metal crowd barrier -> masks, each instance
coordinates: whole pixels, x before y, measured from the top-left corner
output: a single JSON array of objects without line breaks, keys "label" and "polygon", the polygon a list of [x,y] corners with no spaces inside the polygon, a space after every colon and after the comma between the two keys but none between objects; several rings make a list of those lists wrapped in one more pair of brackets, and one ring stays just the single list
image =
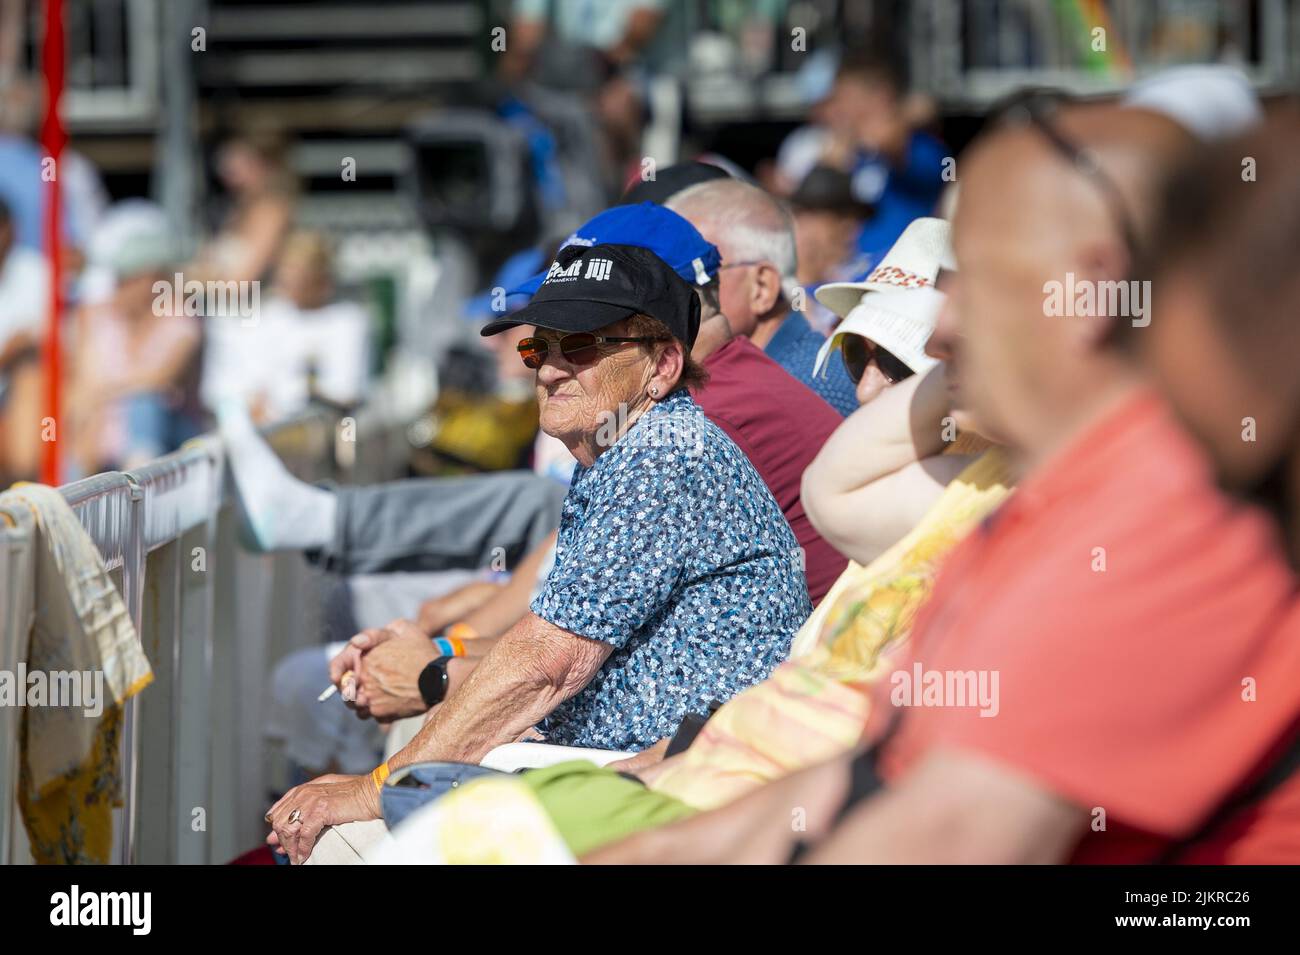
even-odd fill
[{"label": "metal crowd barrier", "polygon": [[[241,548],[219,440],[206,436],[135,471],[98,474],[60,489],[101,553],[126,604],[154,673],[154,682],[126,704],[121,747],[124,803],[113,820],[115,863],[221,863],[259,844],[270,771],[264,741],[271,668],[283,654],[318,641],[317,574],[297,554],[263,555]],[[306,480],[377,481],[397,476],[406,457],[403,428],[360,415],[345,438],[334,415],[314,410],[274,428],[266,435],[291,471]],[[34,520],[23,507],[0,510],[0,669],[15,672],[26,651],[26,638],[33,608]],[[21,708],[0,706],[0,864],[30,861],[26,837],[16,806]]]}]

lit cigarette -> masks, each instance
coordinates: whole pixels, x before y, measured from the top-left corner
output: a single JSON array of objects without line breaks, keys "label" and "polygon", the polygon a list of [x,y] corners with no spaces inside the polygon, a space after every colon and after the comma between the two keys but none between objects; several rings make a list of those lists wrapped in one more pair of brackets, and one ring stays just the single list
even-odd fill
[{"label": "lit cigarette", "polygon": [[[338,691],[338,686],[331,684],[318,696],[318,702],[323,702],[328,699]],[[354,672],[349,670],[344,673],[341,682],[345,682],[354,679]]]}]

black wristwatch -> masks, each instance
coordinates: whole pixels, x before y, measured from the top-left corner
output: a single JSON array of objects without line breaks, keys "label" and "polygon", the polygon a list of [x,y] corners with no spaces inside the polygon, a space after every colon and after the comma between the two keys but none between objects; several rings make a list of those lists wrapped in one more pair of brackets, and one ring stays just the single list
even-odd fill
[{"label": "black wristwatch", "polygon": [[446,668],[453,657],[441,656],[428,663],[421,673],[418,679],[418,689],[425,703],[430,707],[437,705],[445,699],[449,684],[449,676]]}]

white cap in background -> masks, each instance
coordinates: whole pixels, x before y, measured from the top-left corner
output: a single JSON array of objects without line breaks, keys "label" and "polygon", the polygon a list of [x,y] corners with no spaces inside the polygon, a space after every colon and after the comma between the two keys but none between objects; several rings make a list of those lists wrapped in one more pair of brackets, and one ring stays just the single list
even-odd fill
[{"label": "white cap in background", "polygon": [[1220,64],[1176,66],[1136,81],[1120,102],[1124,107],[1144,109],[1161,114],[1175,121],[1198,139],[1212,141],[1230,138],[1246,131],[1260,122],[1263,116],[1259,101],[1246,75],[1238,68]]}]

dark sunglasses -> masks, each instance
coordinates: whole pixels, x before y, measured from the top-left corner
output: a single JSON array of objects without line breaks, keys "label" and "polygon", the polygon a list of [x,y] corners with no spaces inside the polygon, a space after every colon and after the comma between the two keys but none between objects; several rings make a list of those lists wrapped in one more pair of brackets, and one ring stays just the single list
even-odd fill
[{"label": "dark sunglasses", "polygon": [[[599,346],[607,344],[636,343],[646,343],[661,340],[653,337],[616,337],[600,336],[586,332],[565,334],[558,342],[560,352],[571,364],[582,365],[591,364],[599,358]],[[518,342],[517,349],[525,366],[531,369],[539,369],[549,354],[551,343],[546,339],[538,337],[528,337]]]},{"label": "dark sunglasses", "polygon": [[911,376],[915,372],[908,365],[888,351],[863,336],[857,334],[845,333],[840,340],[840,349],[846,371],[855,383],[860,381],[868,365],[874,361],[880,371],[891,384],[895,384]]},{"label": "dark sunglasses", "polygon": [[1030,88],[1013,94],[991,107],[989,123],[993,125],[1025,124],[1035,129],[1057,153],[1094,184],[1101,193],[1133,260],[1137,261],[1140,250],[1133,218],[1119,187],[1100,165],[1092,151],[1076,143],[1061,132],[1053,120],[1060,107],[1074,102],[1075,98],[1064,91],[1044,88]]}]

